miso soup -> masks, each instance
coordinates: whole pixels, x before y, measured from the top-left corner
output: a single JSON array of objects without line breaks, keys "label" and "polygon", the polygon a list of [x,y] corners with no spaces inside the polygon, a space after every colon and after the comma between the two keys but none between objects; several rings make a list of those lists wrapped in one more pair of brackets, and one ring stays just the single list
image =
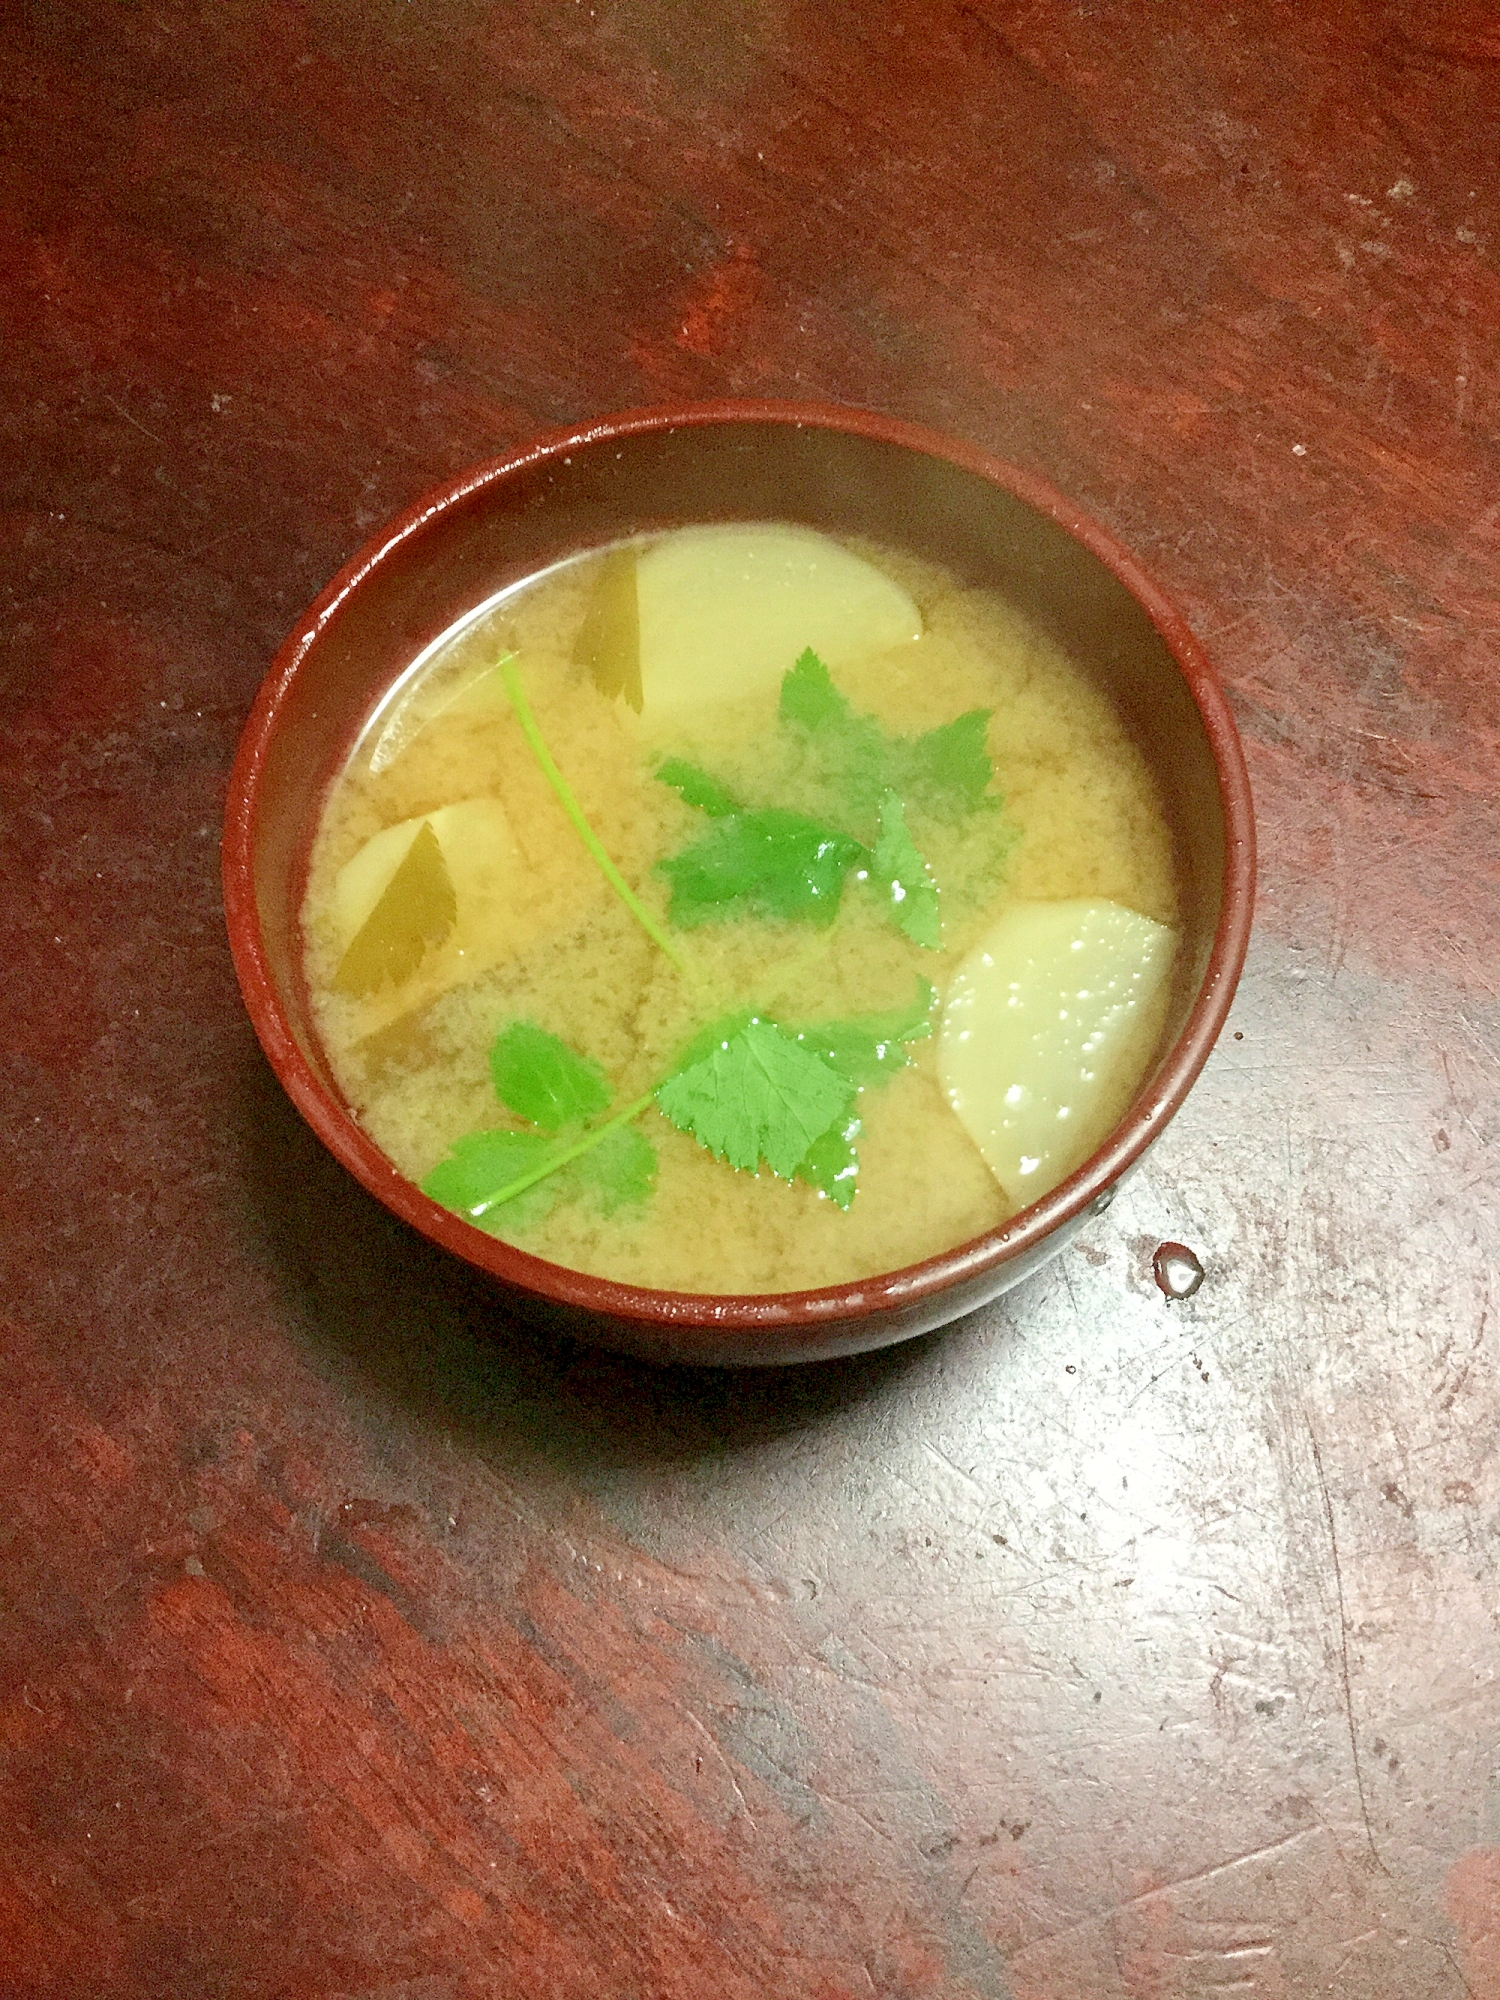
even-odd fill
[{"label": "miso soup", "polygon": [[755,1294],[838,1284],[916,1263],[996,1226],[1081,1165],[1119,1119],[1152,1059],[1165,1021],[1179,914],[1172,842],[1148,767],[1095,683],[1006,599],[901,553],[771,523],[686,529],[577,556],[480,604],[416,659],[371,717],[327,799],[312,847],[303,916],[307,981],[328,1062],[362,1125],[400,1171],[478,1226],[559,1264],[629,1283],[693,1292]]}]

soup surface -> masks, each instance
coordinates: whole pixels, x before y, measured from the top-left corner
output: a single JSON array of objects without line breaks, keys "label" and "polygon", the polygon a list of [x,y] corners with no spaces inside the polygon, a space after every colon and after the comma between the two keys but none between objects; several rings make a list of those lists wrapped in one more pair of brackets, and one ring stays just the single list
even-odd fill
[{"label": "soup surface", "polygon": [[401,1172],[482,1227],[556,1263],[630,1283],[694,1292],[763,1293],[843,1283],[920,1261],[999,1224],[1081,1163],[1123,1112],[1155,1050],[1166,1010],[1178,912],[1172,843],[1148,769],[1100,690],[1005,599],[901,554],[771,524],[689,530],[576,558],[500,595],[431,645],[378,707],[330,792],[313,842],[303,917],[307,979],[326,1056],[361,1124]]}]

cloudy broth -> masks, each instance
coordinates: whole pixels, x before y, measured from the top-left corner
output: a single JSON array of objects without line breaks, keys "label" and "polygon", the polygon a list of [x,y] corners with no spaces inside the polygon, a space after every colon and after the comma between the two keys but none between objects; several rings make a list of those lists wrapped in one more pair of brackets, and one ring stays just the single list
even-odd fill
[{"label": "cloudy broth", "polygon": [[[1161,1034],[1178,908],[1173,846],[1149,769],[1098,686],[1003,597],[898,553],[770,527],[673,536],[576,558],[508,592],[438,640],[381,704],[330,790],[313,843],[302,919],[308,986],[325,1055],[360,1124],[400,1171],[461,1211],[476,1192],[474,1161],[496,1159],[494,1194],[528,1183],[472,1220],[538,1256],[621,1282],[700,1293],[766,1293],[843,1283],[917,1262],[995,1227],[1077,1164],[1081,1132],[1104,1134],[1128,1104]],[[1041,1049],[1054,1014],[1048,939],[1073,923],[1059,950],[1088,957],[1125,997],[1083,1048],[1084,1097],[1058,1096],[1046,1151],[1023,1128],[980,1100],[1020,1044],[992,1010],[1008,1007]],[[996,950],[1026,966],[995,999]],[[749,1167],[723,1157],[756,1145],[755,1115],[766,1145]]]}]

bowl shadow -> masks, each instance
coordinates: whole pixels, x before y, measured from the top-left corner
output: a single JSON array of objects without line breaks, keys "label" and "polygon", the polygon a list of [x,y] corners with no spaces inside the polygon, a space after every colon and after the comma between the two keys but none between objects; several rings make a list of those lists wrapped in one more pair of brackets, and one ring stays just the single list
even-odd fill
[{"label": "bowl shadow", "polygon": [[505,1292],[496,1282],[433,1245],[377,1202],[325,1148],[295,1110],[258,1048],[250,1046],[233,1090],[231,1114],[254,1238],[285,1308],[284,1329],[319,1375],[346,1379],[353,1370],[375,1404],[375,1421],[432,1430],[506,1462],[541,1455],[559,1471],[578,1475],[631,1467],[687,1465],[732,1455],[893,1397],[928,1365],[937,1343],[952,1327],[859,1355],[778,1368],[662,1366],[589,1345],[550,1323],[547,1305]]}]

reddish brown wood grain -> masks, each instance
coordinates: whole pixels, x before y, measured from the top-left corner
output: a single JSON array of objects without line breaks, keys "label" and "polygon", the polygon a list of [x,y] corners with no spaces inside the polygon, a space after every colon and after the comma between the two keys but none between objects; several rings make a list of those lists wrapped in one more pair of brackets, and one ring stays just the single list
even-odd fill
[{"label": "reddish brown wood grain", "polygon": [[[0,19],[0,954],[5,1082],[0,1140],[0,1994],[244,2000],[741,1995],[1203,2000],[1212,1993],[1420,2000],[1500,1995],[1496,1134],[1500,1131],[1499,32],[1486,5],[783,4],[107,4],[6,6]],[[379,1213],[318,1149],[269,1081],[235,996],[216,897],[217,817],[231,746],[267,659],[300,607],[378,521],[443,474],[555,422],[647,400],[725,392],[843,398],[942,426],[1046,473],[1133,545],[1193,616],[1236,697],[1261,807],[1265,896],[1234,1027],[1183,1117],[1078,1251],[1018,1295],[932,1342],[787,1379],[656,1374],[549,1341]],[[1150,1273],[1159,1241],[1193,1247],[1205,1286],[1169,1305]]]}]

